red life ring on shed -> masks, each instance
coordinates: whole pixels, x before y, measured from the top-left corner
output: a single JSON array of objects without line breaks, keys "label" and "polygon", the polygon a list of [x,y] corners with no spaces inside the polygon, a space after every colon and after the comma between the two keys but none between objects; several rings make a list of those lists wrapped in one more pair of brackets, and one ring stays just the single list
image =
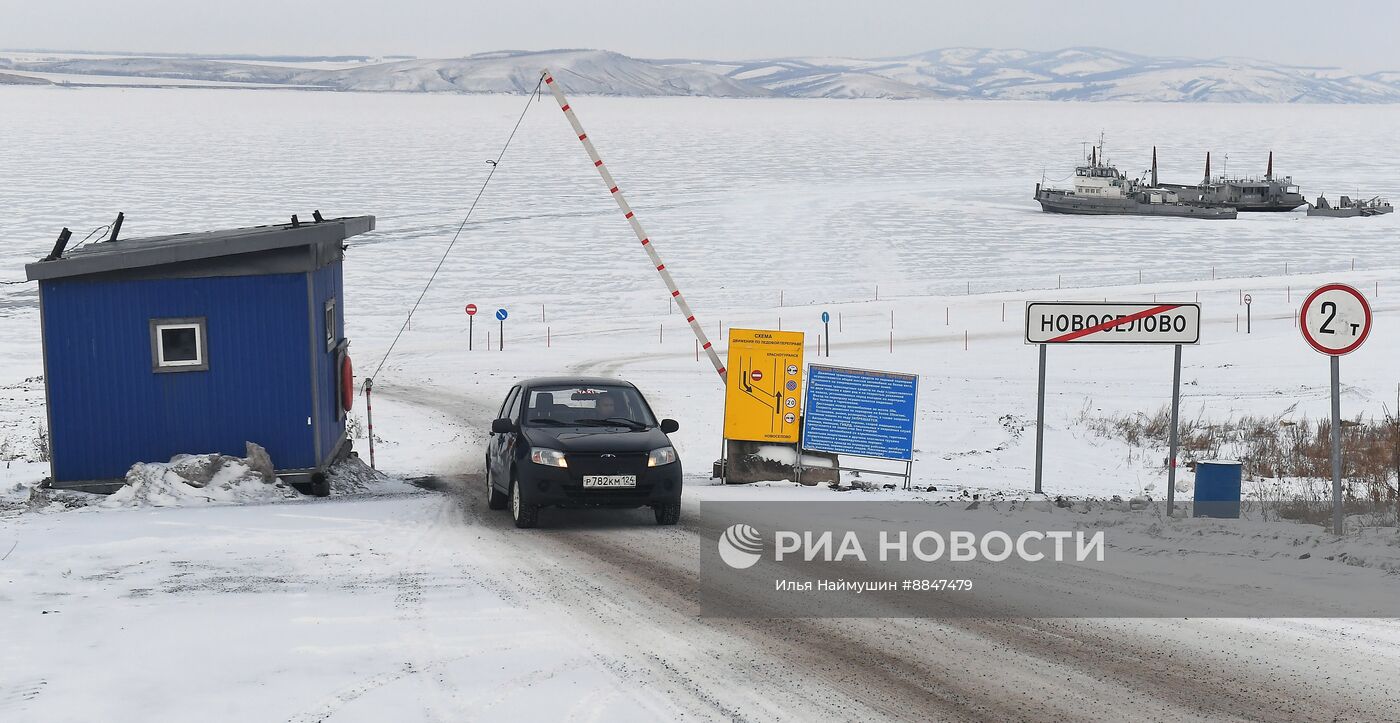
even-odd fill
[{"label": "red life ring on shed", "polygon": [[347,353],[341,357],[340,370],[340,382],[341,404],[344,411],[350,411],[353,405],[354,394],[355,390],[354,387],[353,368],[351,360]]}]

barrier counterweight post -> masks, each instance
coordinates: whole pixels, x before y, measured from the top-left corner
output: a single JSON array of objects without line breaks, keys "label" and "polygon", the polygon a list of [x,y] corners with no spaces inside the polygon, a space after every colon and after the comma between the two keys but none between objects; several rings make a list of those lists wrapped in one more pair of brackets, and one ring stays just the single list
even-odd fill
[{"label": "barrier counterweight post", "polygon": [[372,418],[372,394],[373,382],[372,378],[367,378],[363,386],[364,393],[366,401],[366,411],[369,445],[370,463],[371,469],[377,469],[375,465],[374,430]]},{"label": "barrier counterweight post", "polygon": [[559,85],[547,68],[543,73],[544,82],[561,108],[613,198],[618,205],[668,289],[672,297],[681,310],[694,334],[723,382],[727,382],[726,369],[687,302],[631,208],[570,106]]}]

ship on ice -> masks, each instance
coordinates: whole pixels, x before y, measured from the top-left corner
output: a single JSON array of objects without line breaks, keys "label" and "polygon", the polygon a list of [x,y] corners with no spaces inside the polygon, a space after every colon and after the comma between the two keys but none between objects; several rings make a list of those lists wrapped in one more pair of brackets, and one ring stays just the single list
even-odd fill
[{"label": "ship on ice", "polygon": [[1311,217],[1366,217],[1390,213],[1394,210],[1392,206],[1386,199],[1379,196],[1363,200],[1354,200],[1347,196],[1341,196],[1338,205],[1334,206],[1329,203],[1325,197],[1320,195],[1315,205],[1310,205],[1306,214]]},{"label": "ship on ice", "polygon": [[[1246,177],[1230,177],[1223,174],[1212,178],[1210,153],[1207,151],[1204,175],[1202,181],[1195,185],[1165,183],[1160,186],[1174,192],[1184,201],[1220,208],[1233,208],[1240,212],[1278,212],[1291,211],[1308,203],[1298,188],[1289,176],[1275,177],[1273,170],[1273,152],[1269,153],[1266,171],[1262,178]],[[1156,163],[1154,150],[1154,177]]]},{"label": "ship on ice", "polygon": [[1102,138],[1099,143],[1092,147],[1086,165],[1076,166],[1073,176],[1073,188],[1056,190],[1037,183],[1035,197],[1044,212],[1083,215],[1118,215],[1163,216],[1214,219],[1235,219],[1238,213],[1234,207],[1209,204],[1192,198],[1189,192],[1184,197],[1180,191],[1157,184],[1155,147],[1150,180],[1132,179],[1104,160]]}]

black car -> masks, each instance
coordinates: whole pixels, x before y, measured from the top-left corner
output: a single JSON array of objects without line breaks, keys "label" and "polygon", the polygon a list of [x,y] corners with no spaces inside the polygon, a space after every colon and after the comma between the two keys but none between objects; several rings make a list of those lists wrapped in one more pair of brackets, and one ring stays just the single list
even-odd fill
[{"label": "black car", "polygon": [[541,507],[599,507],[632,508],[651,506],[658,524],[673,525],[679,521],[683,469],[668,436],[679,428],[676,420],[657,420],[640,391],[629,382],[607,378],[564,377],[531,379],[512,387],[492,425],[486,457],[488,505],[492,510],[510,507],[516,527],[535,527]]}]

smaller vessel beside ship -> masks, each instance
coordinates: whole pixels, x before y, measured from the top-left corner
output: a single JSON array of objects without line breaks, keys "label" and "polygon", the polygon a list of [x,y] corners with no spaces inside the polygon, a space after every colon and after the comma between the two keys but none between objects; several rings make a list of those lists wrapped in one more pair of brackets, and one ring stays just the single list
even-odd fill
[{"label": "smaller vessel beside ship", "polygon": [[1235,219],[1238,213],[1234,207],[1209,204],[1183,195],[1175,189],[1158,184],[1155,146],[1150,180],[1130,178],[1104,159],[1102,137],[1098,144],[1092,147],[1086,163],[1075,168],[1072,189],[1049,188],[1042,183],[1036,185],[1035,198],[1045,212],[1080,215],[1122,215],[1182,217],[1212,219]]},{"label": "smaller vessel beside ship", "polygon": [[1319,195],[1316,204],[1310,205],[1307,211],[1307,217],[1329,217],[1340,218],[1374,216],[1393,212],[1393,207],[1386,199],[1378,196],[1364,200],[1354,200],[1347,196],[1341,196],[1338,206],[1332,206],[1323,195]]}]

